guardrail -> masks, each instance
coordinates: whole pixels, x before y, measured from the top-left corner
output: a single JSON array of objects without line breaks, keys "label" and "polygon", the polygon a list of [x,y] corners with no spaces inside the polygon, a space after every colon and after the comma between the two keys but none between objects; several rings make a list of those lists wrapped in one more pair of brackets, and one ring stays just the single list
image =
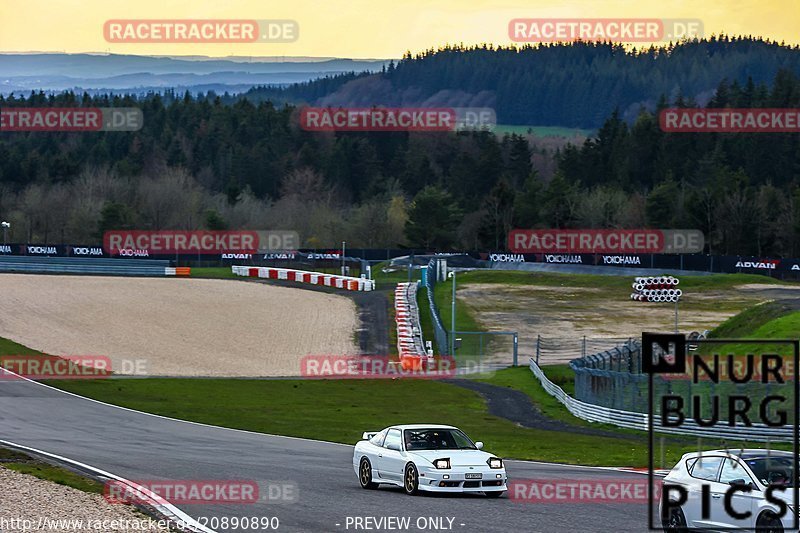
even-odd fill
[{"label": "guardrail", "polygon": [[123,275],[128,276],[190,276],[190,267],[170,267],[170,261],[165,260],[86,258],[64,257],[0,256],[0,272],[47,273]]},{"label": "guardrail", "polygon": [[232,271],[235,275],[292,281],[332,287],[355,291],[372,291],[375,287],[375,281],[369,279],[327,274],[316,272],[270,267],[257,267],[245,265],[232,265]]},{"label": "guardrail", "polygon": [[[614,409],[582,402],[570,396],[560,387],[549,380],[533,358],[530,358],[530,368],[533,374],[539,381],[546,392],[555,398],[567,408],[570,413],[579,418],[591,422],[611,424],[623,428],[647,431],[649,427],[647,414]],[[717,439],[729,439],[739,441],[768,442],[785,441],[791,442],[793,438],[793,430],[790,426],[772,427],[761,424],[754,424],[750,427],[736,427],[716,426],[707,428],[699,426],[693,420],[687,419],[681,427],[664,427],[658,424],[654,429],[659,433],[685,435]],[[656,415],[655,422],[659,421]]]},{"label": "guardrail", "polygon": [[433,320],[434,338],[436,342],[439,354],[444,355],[449,353],[449,348],[447,332],[443,326],[441,320],[434,298],[434,291],[438,281],[437,276],[437,272],[435,264],[435,258],[429,261],[427,269],[427,297],[430,311]]}]

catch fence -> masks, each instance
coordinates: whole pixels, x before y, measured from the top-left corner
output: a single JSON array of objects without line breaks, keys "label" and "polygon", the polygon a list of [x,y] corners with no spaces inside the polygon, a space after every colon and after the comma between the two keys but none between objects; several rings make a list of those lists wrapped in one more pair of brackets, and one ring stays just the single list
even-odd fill
[{"label": "catch fence", "polygon": [[[532,357],[529,362],[532,373],[546,391],[566,407],[573,415],[586,421],[610,424],[623,428],[647,431],[649,427],[648,414],[646,413],[612,408],[583,401],[569,395],[562,388],[550,381]],[[789,426],[773,427],[754,423],[752,427],[727,427],[723,425],[712,427],[702,427],[690,418],[681,427],[665,427],[658,425],[653,429],[659,433],[686,435],[715,439],[728,439],[736,441],[772,442],[791,441],[793,437],[793,428]],[[645,398],[644,407],[646,408],[648,402]],[[660,419],[656,416],[655,421]]]}]

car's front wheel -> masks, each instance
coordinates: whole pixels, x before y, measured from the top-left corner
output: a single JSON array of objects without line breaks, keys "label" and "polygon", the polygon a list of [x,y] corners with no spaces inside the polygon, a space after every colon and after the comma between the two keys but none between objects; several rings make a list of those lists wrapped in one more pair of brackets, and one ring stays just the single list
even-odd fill
[{"label": "car's front wheel", "polygon": [[360,484],[363,489],[374,489],[378,487],[378,484],[372,481],[372,470],[370,461],[365,457],[363,457],[360,462],[359,469],[359,480]]},{"label": "car's front wheel", "polygon": [[662,525],[665,531],[676,532],[682,532],[687,530],[687,523],[683,511],[679,508],[675,508],[670,511],[668,519],[664,520]]},{"label": "car's front wheel", "polygon": [[404,489],[406,493],[410,495],[414,495],[418,493],[418,488],[419,478],[417,469],[413,463],[409,463],[405,468],[404,479]]},{"label": "car's front wheel", "polygon": [[485,491],[484,493],[486,497],[493,498],[497,498],[501,496],[504,492],[505,491]]},{"label": "car's front wheel", "polygon": [[765,533],[783,533],[784,531],[783,525],[779,519],[770,513],[763,513],[757,521],[756,526],[757,531]]}]

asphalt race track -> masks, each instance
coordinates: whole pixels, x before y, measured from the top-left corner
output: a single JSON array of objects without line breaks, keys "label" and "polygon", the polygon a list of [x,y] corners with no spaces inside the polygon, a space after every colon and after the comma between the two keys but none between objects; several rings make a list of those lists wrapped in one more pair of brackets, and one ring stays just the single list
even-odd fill
[{"label": "asphalt race track", "polygon": [[[417,531],[416,520],[432,517],[443,519],[444,530],[448,530],[448,518],[453,519],[451,530],[489,532],[646,531],[646,504],[532,504],[515,502],[505,497],[491,500],[479,495],[407,497],[400,489],[361,490],[351,466],[351,446],[228,430],[167,419],[105,405],[30,382],[0,380],[0,439],[69,458],[132,480],[176,479],[183,480],[237,479],[257,481],[263,488],[270,481],[297,485],[296,502],[177,506],[192,517],[279,517],[279,531],[366,531],[347,524],[348,517],[410,517],[411,527],[406,531]],[[511,461],[506,465],[511,478],[544,480],[565,479],[641,479],[641,475],[605,470]]]}]

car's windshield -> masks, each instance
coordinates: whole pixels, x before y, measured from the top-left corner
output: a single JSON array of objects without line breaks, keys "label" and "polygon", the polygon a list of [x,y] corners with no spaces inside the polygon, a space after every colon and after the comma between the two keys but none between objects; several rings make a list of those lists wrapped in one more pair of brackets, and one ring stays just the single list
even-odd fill
[{"label": "car's windshield", "polygon": [[788,487],[793,487],[794,473],[794,460],[790,457],[766,456],[764,457],[749,459],[746,462],[755,475],[763,485],[776,485]]},{"label": "car's windshield", "polygon": [[451,449],[477,449],[472,442],[464,433],[456,429],[432,429],[423,429],[405,430],[404,435],[406,450],[428,450]]}]

